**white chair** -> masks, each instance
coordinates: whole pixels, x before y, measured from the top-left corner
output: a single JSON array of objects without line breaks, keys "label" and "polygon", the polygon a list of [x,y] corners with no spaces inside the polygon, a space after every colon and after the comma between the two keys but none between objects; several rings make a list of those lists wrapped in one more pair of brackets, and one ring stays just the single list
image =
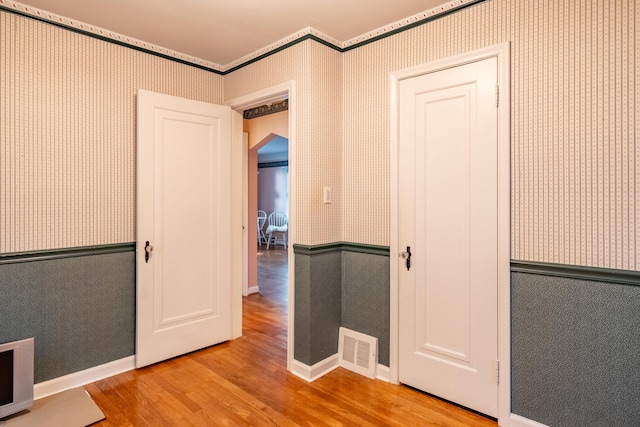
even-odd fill
[{"label": "white chair", "polygon": [[[270,244],[281,244],[287,249],[286,235],[288,228],[288,220],[287,215],[281,212],[274,212],[269,215],[268,220],[268,226],[266,230],[267,238],[267,249],[269,249]],[[274,233],[281,233],[281,237],[279,240]]]},{"label": "white chair", "polygon": [[263,230],[264,226],[265,223],[267,219],[267,215],[265,211],[263,210],[258,210],[257,213],[257,236],[259,247],[263,243],[268,243],[267,238]]}]

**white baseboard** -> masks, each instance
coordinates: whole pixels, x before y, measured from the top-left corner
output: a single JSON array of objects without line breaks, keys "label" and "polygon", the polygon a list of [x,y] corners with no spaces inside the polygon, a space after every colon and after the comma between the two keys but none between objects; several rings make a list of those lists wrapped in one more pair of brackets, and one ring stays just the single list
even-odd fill
[{"label": "white baseboard", "polygon": [[510,427],[548,427],[547,425],[537,422],[515,414],[510,414]]},{"label": "white baseboard", "polygon": [[257,286],[252,286],[254,287],[249,287],[247,291],[247,295],[252,295],[250,294],[258,293],[259,291],[259,287]]},{"label": "white baseboard", "polygon": [[135,356],[131,356],[94,367],[39,383],[34,385],[34,399],[38,399],[70,389],[82,386],[124,372],[131,370],[135,368]]},{"label": "white baseboard", "polygon": [[390,368],[386,366],[379,364],[377,366],[376,375],[376,379],[386,382],[390,382]]},{"label": "white baseboard", "polygon": [[291,365],[291,372],[295,375],[309,382],[312,382],[338,367],[339,365],[339,361],[338,354],[335,354],[311,366],[306,365],[294,359]]}]

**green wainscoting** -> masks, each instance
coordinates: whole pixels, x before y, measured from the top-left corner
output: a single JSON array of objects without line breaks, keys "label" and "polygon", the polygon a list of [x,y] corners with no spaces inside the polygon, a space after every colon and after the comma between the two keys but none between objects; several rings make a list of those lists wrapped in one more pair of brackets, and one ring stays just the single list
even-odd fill
[{"label": "green wainscoting", "polygon": [[135,259],[134,244],[88,248],[80,248],[20,254],[8,254],[0,256],[0,343],[31,337],[35,338],[34,381],[38,383],[97,366],[133,355],[135,351]]}]

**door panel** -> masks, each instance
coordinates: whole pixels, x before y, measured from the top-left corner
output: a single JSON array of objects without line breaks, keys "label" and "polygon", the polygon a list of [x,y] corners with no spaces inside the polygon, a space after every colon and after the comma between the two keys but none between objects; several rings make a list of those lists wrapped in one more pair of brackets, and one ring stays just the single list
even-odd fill
[{"label": "door panel", "polygon": [[418,141],[447,141],[447,144],[435,144],[418,147],[417,154],[425,167],[417,169],[417,190],[423,193],[425,197],[418,200],[418,213],[424,212],[424,221],[417,222],[418,247],[424,246],[425,262],[417,264],[420,274],[429,286],[416,288],[421,306],[416,313],[420,350],[434,357],[447,357],[451,360],[469,359],[470,337],[468,252],[458,250],[469,245],[469,220],[468,197],[469,189],[468,154],[468,122],[449,128],[438,124],[446,123],[448,117],[465,117],[473,90],[467,85],[416,96],[417,113],[423,118],[423,124],[416,129]]},{"label": "door panel", "polygon": [[399,199],[399,238],[402,245],[412,247],[412,269],[400,269],[399,280],[400,315],[399,322],[399,380],[404,383],[493,416],[497,416],[497,386],[495,372],[497,357],[497,110],[494,97],[497,80],[497,59],[481,61],[401,81],[399,87],[400,103],[399,136],[399,188],[403,189]]},{"label": "door panel", "polygon": [[[139,367],[224,341],[230,338],[230,159],[230,139],[231,113],[229,108],[139,90],[138,155],[137,303],[137,336],[136,365]],[[147,262],[145,259],[145,245],[148,240],[153,247]]]}]

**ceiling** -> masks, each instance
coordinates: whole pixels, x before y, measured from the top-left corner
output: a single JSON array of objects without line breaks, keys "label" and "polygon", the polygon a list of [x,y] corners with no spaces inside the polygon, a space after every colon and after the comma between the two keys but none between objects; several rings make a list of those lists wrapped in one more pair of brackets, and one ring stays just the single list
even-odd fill
[{"label": "ceiling", "polygon": [[340,47],[364,40],[393,29],[472,2],[468,0],[405,0],[398,1],[380,0],[274,0],[267,2],[261,0],[22,0],[18,3],[4,0],[0,5],[65,25],[113,38],[112,32],[125,37],[115,39],[127,42],[131,38],[143,43],[160,47],[198,59],[222,70],[228,69],[248,56],[277,44],[284,44],[306,34],[316,35]]}]

